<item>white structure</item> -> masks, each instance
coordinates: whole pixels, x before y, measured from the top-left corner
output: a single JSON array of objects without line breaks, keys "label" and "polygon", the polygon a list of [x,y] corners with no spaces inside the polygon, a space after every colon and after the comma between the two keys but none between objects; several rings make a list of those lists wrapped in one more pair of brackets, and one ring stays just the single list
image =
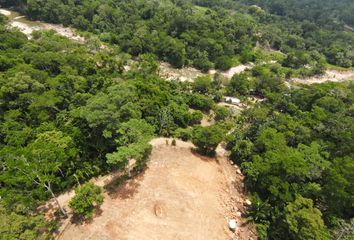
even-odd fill
[{"label": "white structure", "polygon": [[241,100],[237,98],[233,97],[229,97],[225,96],[224,99],[225,102],[228,103],[232,104],[237,105],[241,103]]},{"label": "white structure", "polygon": [[230,219],[228,222],[229,229],[233,231],[236,231],[237,225],[237,223],[235,219]]}]

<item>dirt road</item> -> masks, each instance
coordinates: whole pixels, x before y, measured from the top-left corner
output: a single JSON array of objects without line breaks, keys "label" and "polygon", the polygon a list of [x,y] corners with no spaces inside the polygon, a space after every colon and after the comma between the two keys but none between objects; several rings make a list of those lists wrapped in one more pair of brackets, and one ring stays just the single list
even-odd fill
[{"label": "dirt road", "polygon": [[[166,139],[159,138],[152,141],[153,149],[151,157],[145,172],[112,191],[105,193],[105,201],[101,208],[102,212],[90,222],[76,225],[69,223],[59,238],[63,240],[80,239],[92,239],[144,240],[178,239],[185,240],[218,240],[241,239],[256,239],[250,227],[240,215],[243,210],[244,196],[240,193],[243,177],[237,174],[235,168],[228,161],[224,151],[218,147],[218,157],[214,159],[202,157],[191,152],[192,144],[178,141],[176,147],[166,145]],[[233,233],[228,229],[227,222],[228,218],[236,218],[240,224],[237,233]]]},{"label": "dirt road", "polygon": [[85,42],[85,39],[77,34],[75,32],[72,28],[66,27],[60,24],[52,24],[39,21],[34,21],[28,20],[25,16],[21,16],[18,12],[12,10],[6,9],[0,9],[0,14],[2,14],[8,17],[9,19],[9,26],[12,28],[16,28],[23,33],[29,38],[31,38],[31,35],[33,31],[38,30],[52,30],[56,31],[59,35],[64,36],[68,38],[78,42],[83,43]]},{"label": "dirt road", "polygon": [[327,69],[324,75],[309,77],[311,78],[300,79],[302,78],[295,78],[290,80],[289,82],[291,83],[310,84],[320,83],[329,82],[339,82],[343,81],[354,80],[354,71],[352,70],[343,70],[343,71],[331,69]]}]

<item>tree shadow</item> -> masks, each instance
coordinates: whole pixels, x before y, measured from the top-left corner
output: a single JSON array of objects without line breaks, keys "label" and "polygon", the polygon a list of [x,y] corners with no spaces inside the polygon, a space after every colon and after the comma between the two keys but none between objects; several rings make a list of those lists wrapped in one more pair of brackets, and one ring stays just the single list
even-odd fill
[{"label": "tree shadow", "polygon": [[108,184],[104,187],[108,194],[112,199],[129,199],[133,197],[138,191],[138,189],[143,178],[145,173],[146,168],[142,169],[144,170],[138,171],[134,171],[130,179],[127,174],[125,174],[113,180]]},{"label": "tree shadow", "polygon": [[95,206],[95,212],[93,216],[89,218],[85,218],[83,215],[75,214],[71,217],[70,222],[75,225],[90,224],[95,220],[93,219],[102,215],[103,211],[100,207],[101,206]]},{"label": "tree shadow", "polygon": [[215,163],[219,164],[219,161],[216,156],[215,152],[211,153],[210,153],[206,155],[202,153],[196,148],[191,148],[191,153],[195,156],[206,162],[217,162]]}]

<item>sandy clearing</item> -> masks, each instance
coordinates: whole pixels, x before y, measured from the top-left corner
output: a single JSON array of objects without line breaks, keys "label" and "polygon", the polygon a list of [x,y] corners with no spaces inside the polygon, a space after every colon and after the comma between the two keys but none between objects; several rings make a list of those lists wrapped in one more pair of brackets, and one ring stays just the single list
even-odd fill
[{"label": "sandy clearing", "polygon": [[159,72],[159,76],[167,80],[178,80],[183,82],[186,81],[192,81],[196,78],[200,76],[204,76],[208,74],[204,73],[203,73],[199,70],[192,67],[184,67],[179,69],[175,68],[170,64],[166,62],[160,62]]},{"label": "sandy clearing", "polygon": [[10,16],[11,14],[11,12],[5,9],[0,9],[0,14],[7,16]]},{"label": "sandy clearing", "polygon": [[213,125],[215,122],[214,118],[212,117],[214,116],[208,115],[203,114],[203,117],[200,123],[201,126],[203,127],[207,127]]},{"label": "sandy clearing", "polygon": [[54,24],[46,23],[39,21],[32,21],[28,20],[25,16],[20,16],[18,12],[10,10],[4,9],[0,9],[0,14],[3,14],[9,17],[9,27],[13,28],[17,28],[29,38],[31,38],[31,35],[33,31],[38,30],[54,30],[60,35],[76,41],[82,43],[86,40],[85,39],[74,32],[74,30],[68,27],[64,27],[63,25],[59,24]]},{"label": "sandy clearing", "polygon": [[54,24],[50,24],[46,23],[44,24],[43,25],[43,30],[52,30],[56,31],[59,35],[64,36],[68,38],[76,41],[79,42],[83,43],[85,40],[85,38],[78,35],[70,28],[62,26],[63,25]]},{"label": "sandy clearing", "polygon": [[242,106],[239,106],[224,102],[220,102],[216,104],[221,107],[225,107],[228,108],[231,115],[232,116],[236,116],[238,115],[243,111],[249,107],[247,105],[243,103]]},{"label": "sandy clearing", "polygon": [[189,81],[189,82],[193,81],[197,77],[210,75],[211,76],[215,75],[216,73],[220,73],[220,75],[228,79],[231,79],[234,74],[237,74],[252,68],[254,67],[254,64],[250,63],[251,64],[243,64],[236,66],[233,67],[226,71],[218,71],[214,69],[209,70],[207,73],[205,73],[195,68],[191,67],[185,67],[178,69],[173,67],[173,66],[166,62],[160,62],[159,73],[160,77],[161,77],[167,80],[178,80],[183,82],[185,81]]},{"label": "sandy clearing", "polygon": [[304,79],[296,78],[291,79],[289,82],[293,83],[306,84],[311,84],[329,82],[338,82],[350,80],[354,80],[354,71],[352,70],[345,70],[341,71],[339,70],[327,69],[324,75],[316,76]]},{"label": "sandy clearing", "polygon": [[30,35],[31,35],[33,31],[38,30],[42,30],[38,27],[31,27],[24,23],[19,22],[15,21],[11,21],[13,22],[10,22],[10,26],[13,28],[18,28],[19,31],[23,33],[28,37],[30,37]]},{"label": "sandy clearing", "polygon": [[[166,145],[166,141],[171,139],[157,138],[152,141],[153,149],[150,161],[144,173],[130,180],[120,187],[111,192],[105,192],[105,201],[101,208],[102,212],[94,218],[92,222],[76,225],[69,222],[64,231],[58,238],[63,240],[70,239],[87,239],[156,240],[164,239],[201,240],[256,239],[251,226],[245,223],[244,219],[238,216],[244,211],[243,204],[245,199],[242,193],[242,186],[243,176],[236,173],[235,167],[231,165],[227,159],[226,151],[219,146],[217,150],[217,158],[213,159],[202,157],[193,153],[191,149],[193,144],[177,140],[177,147]],[[227,227],[227,218],[236,218],[240,224],[239,230],[234,234]]]},{"label": "sandy clearing", "polygon": [[254,67],[254,64],[250,63],[251,64],[243,64],[230,68],[228,71],[220,72],[221,75],[229,79],[231,79],[232,78],[234,74],[238,74],[243,72]]},{"label": "sandy clearing", "polygon": [[[58,34],[60,35],[76,41],[79,42],[83,43],[85,39],[82,37],[73,32],[74,31],[70,28],[64,27],[62,25],[43,23],[38,23],[38,25],[30,26],[25,23],[17,21],[15,19],[9,23],[12,28],[17,28],[29,38],[30,38],[33,31],[46,30],[54,30]],[[21,18],[16,18],[19,19]]]}]

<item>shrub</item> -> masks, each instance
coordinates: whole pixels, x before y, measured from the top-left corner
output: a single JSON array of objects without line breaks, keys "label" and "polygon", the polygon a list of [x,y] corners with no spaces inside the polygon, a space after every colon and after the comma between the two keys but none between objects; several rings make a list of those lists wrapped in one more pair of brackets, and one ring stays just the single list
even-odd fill
[{"label": "shrub", "polygon": [[191,125],[200,124],[200,123],[203,118],[203,113],[201,111],[197,110],[195,111],[190,114],[189,125]]},{"label": "shrub", "polygon": [[175,137],[184,140],[182,141],[187,141],[191,139],[191,131],[188,129],[186,129],[180,128],[176,130],[175,133]]},{"label": "shrub", "polygon": [[224,107],[217,107],[215,110],[215,115],[216,113],[215,120],[218,121],[222,121],[224,120],[229,116],[230,112],[228,108]]},{"label": "shrub", "polygon": [[91,183],[87,183],[75,189],[75,196],[70,200],[69,205],[72,209],[75,215],[77,215],[85,219],[87,219],[93,217],[96,211],[96,208],[100,206],[103,202],[103,197],[101,188]]},{"label": "shrub", "polygon": [[231,68],[233,63],[231,58],[227,56],[220,56],[222,57],[218,57],[215,62],[215,68],[225,71]]},{"label": "shrub", "polygon": [[201,154],[208,155],[213,155],[218,144],[223,140],[224,132],[220,127],[216,125],[211,125],[213,126],[206,127],[202,127],[198,126],[193,129],[192,137],[192,141],[196,146],[198,150]]}]

